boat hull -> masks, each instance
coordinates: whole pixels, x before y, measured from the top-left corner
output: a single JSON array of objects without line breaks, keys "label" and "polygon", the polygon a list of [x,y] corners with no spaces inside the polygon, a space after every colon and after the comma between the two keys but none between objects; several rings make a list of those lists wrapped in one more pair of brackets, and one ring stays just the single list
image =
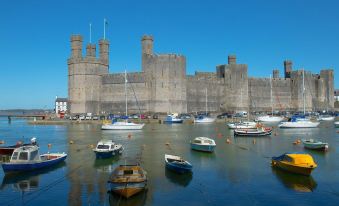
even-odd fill
[{"label": "boat hull", "polygon": [[100,159],[101,158],[110,158],[114,156],[122,153],[122,147],[121,149],[113,151],[94,151],[96,155],[96,158]]},{"label": "boat hull", "polygon": [[335,122],[334,124],[336,128],[339,128],[339,122]]},{"label": "boat hull", "polygon": [[271,135],[272,131],[273,130],[263,131],[255,131],[239,130],[234,130],[234,136],[239,136],[254,137],[267,136]]},{"label": "boat hull", "polygon": [[257,120],[261,122],[279,122],[283,121],[284,118],[283,117],[275,116],[260,116],[262,117],[258,117]]},{"label": "boat hull", "polygon": [[283,122],[278,126],[281,128],[314,128],[319,127],[317,126],[321,123],[317,122],[302,121],[300,121],[295,122]]},{"label": "boat hull", "polygon": [[194,122],[197,123],[211,123],[215,122],[215,119],[213,118],[206,117],[199,119],[195,119]]},{"label": "boat hull", "polygon": [[192,171],[192,167],[190,164],[189,166],[187,165],[184,166],[172,163],[166,162],[166,168],[178,173],[185,173],[190,172]]},{"label": "boat hull", "polygon": [[104,130],[141,130],[144,126],[144,124],[136,124],[132,123],[134,124],[106,124],[102,125],[101,129]]},{"label": "boat hull", "polygon": [[306,149],[315,150],[324,151],[328,150],[328,144],[326,143],[309,143],[303,142],[304,146]]},{"label": "boat hull", "polygon": [[276,160],[272,160],[272,166],[292,173],[304,175],[309,176],[314,169],[315,168],[308,167],[304,167],[296,166],[288,164],[286,164],[282,162]]},{"label": "boat hull", "polygon": [[[67,157],[67,155],[65,154],[63,154],[58,157],[54,159],[39,162],[25,163],[2,163],[2,167],[5,173],[6,172],[13,172],[28,171],[40,169],[52,166],[64,161]],[[54,155],[52,154],[47,154],[46,155],[42,155],[40,156]]]},{"label": "boat hull", "polygon": [[141,182],[137,182],[119,183],[110,182],[111,191],[120,195],[126,198],[128,198],[142,191],[146,188],[147,182],[145,181]]},{"label": "boat hull", "polygon": [[207,152],[213,152],[216,146],[217,145],[202,145],[191,143],[191,149],[198,151]]},{"label": "boat hull", "polygon": [[163,122],[168,124],[177,123],[183,123],[183,120],[179,119],[181,120],[164,120]]}]

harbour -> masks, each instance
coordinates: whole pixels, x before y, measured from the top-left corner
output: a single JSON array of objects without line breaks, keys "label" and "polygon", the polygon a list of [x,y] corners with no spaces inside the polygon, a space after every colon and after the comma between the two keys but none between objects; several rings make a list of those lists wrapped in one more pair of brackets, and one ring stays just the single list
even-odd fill
[{"label": "harbour", "polygon": [[[99,124],[32,125],[25,120],[15,119],[9,124],[6,118],[2,118],[0,122],[0,129],[1,139],[8,145],[14,144],[19,140],[29,141],[32,136],[36,137],[41,151],[65,152],[69,155],[64,163],[45,170],[13,176],[0,172],[2,180],[0,198],[2,205],[43,205],[47,204],[62,205],[171,205],[176,204],[183,205],[268,205],[273,203],[280,205],[305,205],[334,204],[339,201],[338,190],[339,177],[338,173],[339,165],[337,161],[339,143],[337,139],[339,135],[338,130],[334,125],[333,121],[323,122],[316,128],[281,129],[274,125],[269,125],[273,128],[272,135],[263,137],[234,137],[233,130],[229,129],[223,121],[210,124],[146,124],[142,130],[134,131],[102,131]],[[131,160],[139,162],[148,175],[147,190],[127,199],[110,193],[107,181],[110,175],[119,165]],[[271,167],[271,157],[280,155],[286,152],[295,152],[311,154],[318,166],[309,177],[290,173]],[[93,149],[100,139],[111,139],[124,146],[123,154],[107,159],[96,159]],[[189,161],[193,165],[192,174],[177,174],[165,168],[164,154],[178,155]],[[215,140],[216,146],[213,153],[208,153],[191,150],[190,141],[199,136],[205,136]],[[315,151],[305,149],[302,144],[292,144],[298,139],[311,138],[326,141],[329,145],[328,151]]]}]

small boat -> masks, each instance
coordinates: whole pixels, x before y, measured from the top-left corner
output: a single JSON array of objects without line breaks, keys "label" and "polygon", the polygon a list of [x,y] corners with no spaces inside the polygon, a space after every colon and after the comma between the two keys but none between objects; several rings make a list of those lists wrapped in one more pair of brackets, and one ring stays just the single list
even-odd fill
[{"label": "small boat", "polygon": [[265,136],[271,135],[272,131],[272,129],[270,128],[262,127],[258,127],[260,128],[252,129],[235,129],[234,132],[234,136]]},{"label": "small boat", "polygon": [[167,168],[174,171],[178,173],[182,173],[191,172],[192,170],[192,166],[189,162],[178,156],[171,155],[165,154],[165,158],[166,168]]},{"label": "small boat", "polygon": [[197,123],[211,123],[215,122],[216,119],[211,117],[209,117],[205,115],[199,115],[198,117],[194,119],[194,122]]},{"label": "small boat", "polygon": [[206,137],[197,137],[192,141],[191,142],[191,149],[199,151],[209,152],[213,152],[216,146],[216,144],[214,140]]},{"label": "small boat", "polygon": [[274,116],[264,115],[266,116],[261,116],[257,117],[257,121],[262,122],[276,122],[276,123],[280,122],[284,120],[284,118],[279,116]]},{"label": "small boat", "polygon": [[144,124],[139,124],[131,122],[126,121],[124,122],[118,122],[114,120],[113,119],[111,124],[103,124],[101,128],[103,130],[141,130],[144,126]]},{"label": "small boat", "polygon": [[39,147],[35,145],[31,145],[33,146],[23,146],[15,149],[13,153],[9,162],[6,162],[2,163],[2,167],[5,173],[6,172],[10,172],[29,171],[48,167],[52,166],[64,161],[66,159],[67,155],[68,154],[62,153],[50,153],[39,155]]},{"label": "small boat", "polygon": [[128,198],[142,191],[146,188],[147,184],[147,172],[142,169],[139,165],[135,164],[131,165],[121,165],[114,170],[110,177],[108,181],[109,184],[110,182],[111,191],[120,195],[126,198]]},{"label": "small boat", "polygon": [[115,155],[120,154],[121,154],[123,150],[123,146],[120,144],[114,144],[116,143],[112,140],[100,140],[97,144],[96,148],[92,150],[95,152],[96,156],[96,158],[109,158]]},{"label": "small boat", "polygon": [[179,118],[178,119],[178,115],[177,113],[173,113],[169,115],[167,115],[167,116],[164,120],[163,122],[166,123],[183,123],[183,119]]},{"label": "small boat", "polygon": [[231,129],[253,129],[257,128],[258,124],[256,122],[246,121],[244,122],[228,123],[227,126]]},{"label": "small boat", "polygon": [[335,127],[337,127],[338,129],[339,125],[339,121],[335,121],[337,122],[334,122]]},{"label": "small boat", "polygon": [[324,116],[320,116],[319,119],[321,121],[334,121],[335,117],[334,116],[326,115],[322,115]]},{"label": "small boat", "polygon": [[11,156],[16,148],[23,146],[37,145],[37,142],[35,137],[33,137],[30,141],[30,143],[26,143],[24,144],[20,141],[18,141],[15,145],[7,146],[1,146],[0,149],[0,155],[2,155]]},{"label": "small boat", "polygon": [[312,121],[304,117],[297,116],[293,116],[293,117],[288,120],[290,121],[285,122],[281,122],[278,126],[278,127],[283,128],[317,128],[320,123],[316,121]]},{"label": "small boat", "polygon": [[319,150],[321,150],[326,151],[328,148],[328,143],[326,143],[312,139],[307,140],[303,139],[305,140],[302,140],[304,147],[308,149]]},{"label": "small boat", "polygon": [[314,161],[311,155],[307,154],[286,153],[282,155],[277,157],[272,157],[272,167],[276,167],[289,172],[305,175],[310,175],[313,170],[317,167],[317,165]]}]

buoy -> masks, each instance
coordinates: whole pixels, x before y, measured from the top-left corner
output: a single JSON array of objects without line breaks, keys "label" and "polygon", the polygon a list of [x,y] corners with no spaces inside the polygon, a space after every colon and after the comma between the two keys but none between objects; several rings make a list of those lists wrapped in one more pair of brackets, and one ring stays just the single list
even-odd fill
[{"label": "buoy", "polygon": [[168,142],[166,142],[165,145],[169,146],[171,144]]},{"label": "buoy", "polygon": [[277,133],[275,131],[274,136],[277,136]]},{"label": "buoy", "polygon": [[68,142],[71,144],[75,143],[71,140]]},{"label": "buoy", "polygon": [[256,144],[256,139],[253,139],[253,144]]},{"label": "buoy", "polygon": [[226,141],[227,144],[230,144],[231,142],[229,138],[227,138]]},{"label": "buoy", "polygon": [[5,144],[5,142],[6,141],[2,140],[1,139],[0,144]]},{"label": "buoy", "polygon": [[297,143],[300,144],[301,142],[300,138],[299,140],[298,138]]},{"label": "buoy", "polygon": [[88,147],[89,148],[94,148],[94,145],[93,144],[89,144]]},{"label": "buoy", "polygon": [[218,138],[221,138],[222,136],[222,134],[220,133],[218,133]]},{"label": "buoy", "polygon": [[15,144],[18,146],[22,145],[22,141],[19,141]]},{"label": "buoy", "polygon": [[131,134],[128,134],[128,135],[129,140],[132,136]]},{"label": "buoy", "polygon": [[52,144],[49,143],[48,146],[49,150],[51,148]]}]

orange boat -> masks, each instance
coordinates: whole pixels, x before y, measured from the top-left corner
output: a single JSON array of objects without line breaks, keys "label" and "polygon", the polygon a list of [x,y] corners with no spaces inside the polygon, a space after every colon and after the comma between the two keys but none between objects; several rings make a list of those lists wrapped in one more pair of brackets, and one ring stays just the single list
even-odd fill
[{"label": "orange boat", "polygon": [[273,157],[272,160],[272,166],[275,167],[280,168],[280,169],[294,173],[305,175],[310,175],[313,170],[317,167],[317,165],[314,161],[311,155],[307,154],[286,153],[278,157]]},{"label": "orange boat", "polygon": [[126,198],[128,198],[142,191],[146,188],[147,182],[147,172],[142,169],[139,165],[121,165],[115,169],[111,175],[109,180],[108,183],[110,183],[111,191],[116,193]]}]

